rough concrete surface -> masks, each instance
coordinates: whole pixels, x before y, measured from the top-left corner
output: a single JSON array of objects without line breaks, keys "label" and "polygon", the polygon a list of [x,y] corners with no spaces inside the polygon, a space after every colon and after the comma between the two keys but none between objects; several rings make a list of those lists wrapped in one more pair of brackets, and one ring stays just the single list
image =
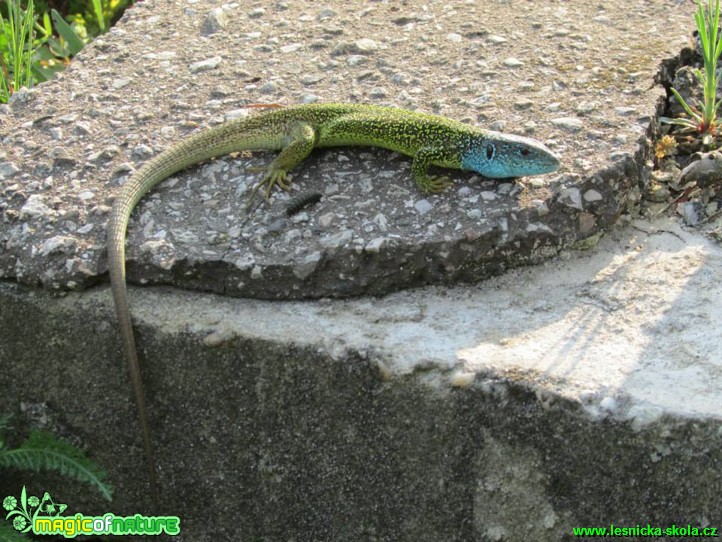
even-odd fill
[{"label": "rough concrete surface", "polygon": [[[245,112],[241,106],[255,102],[360,101],[419,109],[538,138],[563,156],[559,175],[502,184],[459,173],[452,191],[423,197],[409,180],[409,160],[380,150],[348,149],[318,153],[296,172],[295,191],[320,190],[322,201],[288,220],[281,215],[289,196],[278,194],[247,218],[244,199],[268,155],[225,157],[175,176],[142,202],[130,223],[128,249],[130,281],[183,287],[132,287],[130,293],[159,467],[162,513],[181,516],[183,540],[570,540],[572,526],[694,525],[722,527],[722,381],[719,330],[721,249],[671,220],[647,221],[633,218],[649,173],[650,144],[664,91],[653,82],[662,60],[676,55],[691,31],[691,6],[674,1],[544,2],[269,2],[220,4],[154,0],[137,4],[112,31],[87,47],[63,75],[0,110],[0,409],[18,414],[18,442],[29,425],[44,427],[78,444],[109,471],[117,493],[110,505],[79,485],[48,475],[1,474],[0,495],[14,493],[22,483],[57,496],[79,513],[149,513],[146,475],[136,416],[104,274],[104,228],[113,193],[133,168],[186,134]],[[377,298],[268,301],[220,296],[193,289],[266,299],[393,293]],[[484,280],[518,264],[541,263]]]},{"label": "rough concrete surface", "polygon": [[[106,271],[104,228],[113,194],[135,166],[192,131],[244,113],[243,105],[262,102],[347,101],[385,104],[438,113],[489,128],[535,136],[563,157],[560,173],[518,183],[489,181],[457,172],[455,186],[440,195],[421,195],[410,179],[410,161],[383,150],[361,149],[319,152],[296,172],[295,192],[318,191],[325,196],[318,205],[289,219],[283,214],[287,196],[280,193],[250,216],[245,210],[249,189],[261,174],[247,169],[268,163],[268,156],[217,160],[176,176],[143,202],[130,223],[127,274],[130,282],[168,284],[244,297],[291,298],[377,294],[432,283],[473,282],[513,266],[538,263],[577,241],[593,239],[636,203],[649,175],[650,136],[665,90],[654,82],[662,59],[676,55],[689,29],[690,12],[668,1],[635,1],[616,7],[583,2],[492,2],[483,6],[459,0],[408,4],[352,2],[324,5],[307,3],[231,4],[221,9],[226,24],[213,33],[206,23],[219,17],[219,6],[207,1],[188,4],[159,0],[137,4],[116,28],[87,47],[60,78],[29,93],[19,93],[2,113],[2,204],[0,276],[55,290],[78,289],[99,281]],[[630,33],[645,38],[628,43]]]}]

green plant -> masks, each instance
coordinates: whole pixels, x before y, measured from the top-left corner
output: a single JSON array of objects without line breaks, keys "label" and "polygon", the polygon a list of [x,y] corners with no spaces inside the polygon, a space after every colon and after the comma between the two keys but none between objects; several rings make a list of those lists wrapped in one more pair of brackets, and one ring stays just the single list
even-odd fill
[{"label": "green plant", "polygon": [[717,62],[722,52],[722,41],[719,34],[720,8],[720,0],[716,0],[713,7],[712,0],[708,0],[706,8],[702,0],[698,0],[698,5],[694,17],[701,44],[703,63],[703,70],[695,69],[694,74],[701,84],[703,92],[703,99],[698,108],[689,105],[682,97],[676,89],[670,88],[672,92],[690,118],[662,118],[663,122],[682,126],[687,129],[698,131],[703,137],[703,143],[708,146],[712,141],[717,125],[717,111],[722,101],[716,99],[716,90],[721,77],[717,73]]},{"label": "green plant", "polygon": [[34,33],[33,27],[35,23],[33,0],[28,0],[26,9],[22,10],[18,1],[6,0],[8,15],[6,21],[0,12],[0,101],[6,102],[13,91],[23,86],[32,86],[32,75],[31,71],[32,65]]},{"label": "green plant", "polygon": [[101,2],[101,0],[92,0],[94,14],[97,23],[101,32],[105,32],[106,27],[105,23],[105,19]]},{"label": "green plant", "polygon": [[[70,22],[78,33],[85,38],[91,39],[105,32],[123,13],[126,8],[132,4],[132,0],[66,0],[66,8],[63,12],[66,20]],[[48,0],[36,0],[39,4]]]},{"label": "green plant", "polygon": [[24,86],[28,87],[50,79],[56,73],[62,70],[91,38],[103,32],[132,4],[132,0],[69,0],[67,7],[67,19],[50,6],[48,0],[27,0],[25,10],[21,5],[21,0],[4,0],[7,21],[0,10],[0,103],[6,102],[14,91]]},{"label": "green plant", "polygon": [[[85,456],[81,450],[58,439],[51,434],[35,430],[18,448],[7,448],[5,442],[5,432],[9,426],[10,416],[0,416],[0,468],[15,468],[27,471],[55,470],[66,476],[86,483],[96,488],[107,501],[112,500],[112,487],[104,481],[106,474],[102,469]],[[0,521],[0,540],[4,542],[28,542],[31,540],[20,532],[22,526],[18,527],[12,522]],[[26,510],[26,504],[37,507],[40,503],[40,498],[32,496],[28,498],[24,486],[20,499],[22,508]],[[15,506],[4,508],[3,512]],[[14,499],[8,496],[5,501]],[[17,513],[11,511],[10,516]]]},{"label": "green plant", "polygon": [[[77,54],[83,47],[85,42],[74,28],[65,21],[57,11],[51,10],[50,14],[44,12],[41,25],[37,20],[33,0],[29,0],[24,11],[20,5],[19,0],[6,0],[8,15],[6,22],[0,13],[0,102],[7,102],[11,93],[24,86],[31,87],[37,83],[48,80],[57,72],[63,69],[71,57]],[[57,34],[57,38],[53,31],[53,23]]]},{"label": "green plant", "polygon": [[112,500],[112,487],[105,482],[106,473],[97,465],[85,456],[84,452],[78,448],[58,439],[51,434],[40,431],[32,431],[27,439],[19,446],[15,448],[9,448],[5,446],[4,433],[9,423],[9,417],[0,417],[0,468],[14,468],[27,471],[37,472],[43,470],[54,470],[65,476],[88,484],[97,489],[106,500]]}]

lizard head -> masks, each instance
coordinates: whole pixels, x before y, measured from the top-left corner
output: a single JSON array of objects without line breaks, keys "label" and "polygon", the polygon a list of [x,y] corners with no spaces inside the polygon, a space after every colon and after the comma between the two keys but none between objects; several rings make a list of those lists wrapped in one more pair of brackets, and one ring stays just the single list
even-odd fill
[{"label": "lizard head", "polygon": [[483,135],[475,137],[468,149],[462,155],[462,169],[471,170],[489,178],[503,178],[545,174],[556,171],[560,166],[559,158],[549,149],[540,142],[530,138],[508,134],[497,133],[486,131]]}]

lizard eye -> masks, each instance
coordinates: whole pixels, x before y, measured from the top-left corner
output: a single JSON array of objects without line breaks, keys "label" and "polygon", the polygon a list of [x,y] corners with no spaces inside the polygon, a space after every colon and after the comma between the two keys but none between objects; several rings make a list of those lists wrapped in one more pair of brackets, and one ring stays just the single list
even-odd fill
[{"label": "lizard eye", "polygon": [[527,156],[530,154],[530,150],[526,148],[522,148],[520,151],[521,155],[523,156]]},{"label": "lizard eye", "polygon": [[492,160],[492,157],[493,159],[495,153],[495,149],[494,145],[490,144],[486,146],[486,154],[487,160]]}]

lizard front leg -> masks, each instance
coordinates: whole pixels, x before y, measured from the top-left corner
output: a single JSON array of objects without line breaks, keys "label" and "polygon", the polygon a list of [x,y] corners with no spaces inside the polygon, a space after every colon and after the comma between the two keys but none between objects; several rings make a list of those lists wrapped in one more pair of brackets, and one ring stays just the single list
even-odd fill
[{"label": "lizard front leg", "polygon": [[288,172],[303,161],[310,153],[314,147],[317,139],[314,127],[307,123],[295,123],[290,127],[287,137],[287,142],[281,150],[279,154],[268,167],[264,176],[254,188],[249,199],[249,206],[261,188],[265,186],[265,198],[268,199],[273,188],[277,185],[284,190],[290,190],[290,182],[288,178]]},{"label": "lizard front leg", "polygon": [[437,147],[421,147],[414,155],[412,165],[412,177],[422,192],[439,192],[447,188],[452,184],[450,178],[446,176],[432,176],[428,174],[428,168],[433,164],[439,162],[443,162],[445,157],[445,151]]}]

